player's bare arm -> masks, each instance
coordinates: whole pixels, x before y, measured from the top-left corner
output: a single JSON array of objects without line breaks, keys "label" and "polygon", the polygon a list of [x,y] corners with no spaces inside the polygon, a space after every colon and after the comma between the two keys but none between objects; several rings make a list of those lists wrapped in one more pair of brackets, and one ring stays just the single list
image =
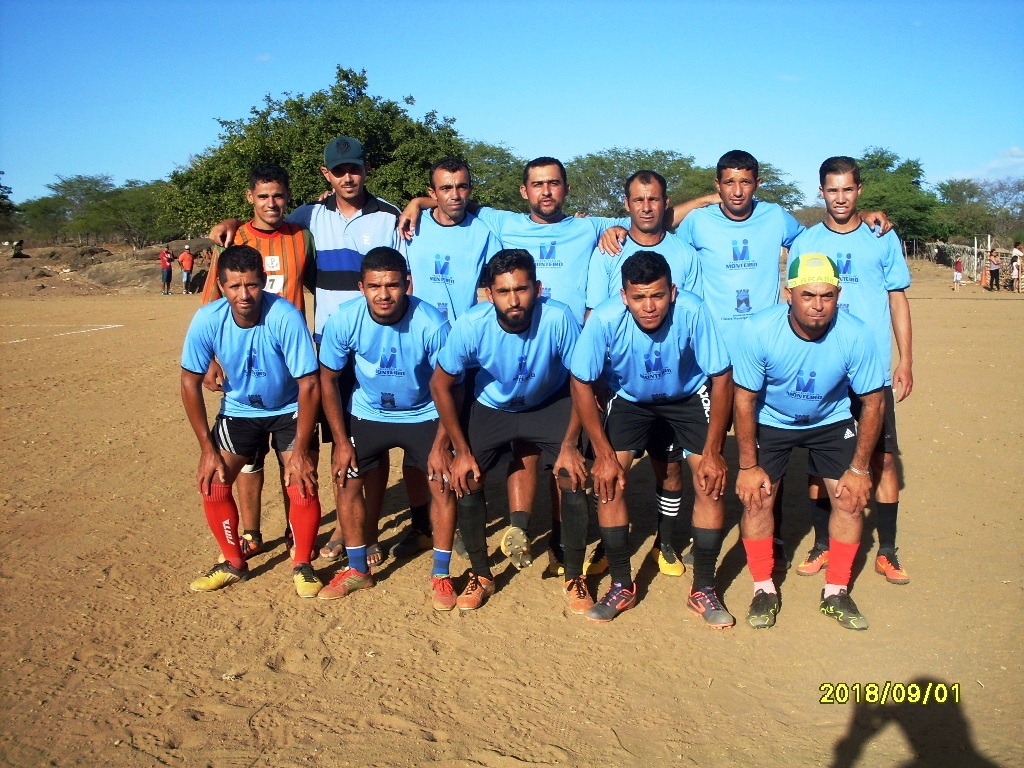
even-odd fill
[{"label": "player's bare arm", "polygon": [[302,498],[318,492],[317,466],[309,449],[315,428],[321,400],[321,386],[319,374],[315,372],[297,379],[298,391],[298,407],[296,435],[293,447],[284,461],[284,480],[285,486],[297,485]]},{"label": "player's bare arm", "polygon": [[[458,497],[468,494],[478,486],[481,472],[459,422],[457,406],[454,395],[457,378],[437,365],[430,381],[431,394],[438,412],[441,423],[450,438],[455,455],[450,466],[451,471],[450,484]],[[473,483],[469,482],[471,476]]]},{"label": "player's bare arm", "polygon": [[771,479],[758,464],[756,437],[756,417],[755,413],[757,393],[738,387],[734,387],[734,426],[739,452],[739,471],[736,483],[736,492],[745,508],[760,512],[766,499],[771,496]]},{"label": "player's bare arm", "polygon": [[217,245],[224,247],[230,246],[234,241],[235,234],[244,223],[242,220],[235,218],[230,218],[222,221],[211,228],[208,237]]},{"label": "player's bare arm", "polygon": [[411,199],[402,212],[396,225],[400,236],[404,239],[408,241],[412,240],[422,212],[437,206],[437,200],[430,197],[418,197]]},{"label": "player's bare arm", "polygon": [[912,342],[912,327],[909,302],[904,290],[898,291],[890,291],[888,295],[893,332],[899,354],[899,362],[893,372],[893,390],[896,402],[900,402],[912,393],[913,383],[912,365],[913,361]]},{"label": "player's bare arm", "polygon": [[594,494],[599,501],[605,503],[614,499],[617,492],[624,492],[626,484],[626,475],[604,430],[597,406],[592,383],[584,382],[573,376],[570,380],[573,409],[592,444],[595,456],[595,461],[591,469],[591,476],[594,482]]},{"label": "player's bare arm", "polygon": [[860,511],[864,509],[869,502],[872,488],[872,481],[870,469],[870,460],[882,428],[885,404],[882,389],[868,394],[858,396],[862,407],[860,420],[858,426],[857,444],[851,466],[839,479],[835,492],[835,498],[844,509]]},{"label": "player's bare arm", "polygon": [[227,380],[223,370],[218,360],[214,359],[211,362],[206,373],[203,378],[203,387],[209,391],[214,392],[223,392],[223,383]]},{"label": "player's bare arm", "polygon": [[678,227],[689,213],[696,209],[719,203],[721,198],[718,192],[712,192],[689,200],[678,203],[665,211],[665,229],[670,232],[675,232]]},{"label": "player's bare arm", "polygon": [[210,486],[215,476],[220,484],[227,484],[228,472],[227,467],[219,451],[214,445],[207,418],[204,397],[202,391],[202,376],[193,372],[182,369],[181,378],[181,395],[187,417],[199,443],[201,451],[196,477],[197,490],[207,496],[210,492]]},{"label": "player's bare arm", "polygon": [[320,369],[320,383],[322,407],[333,436],[332,463],[331,473],[333,482],[343,488],[350,473],[357,474],[358,466],[355,450],[351,443],[344,424],[344,415],[338,382],[342,371],[335,371],[321,364]]},{"label": "player's bare arm", "polygon": [[[559,453],[552,470],[555,477],[559,479],[560,485],[568,484],[570,490],[575,492],[583,488],[586,482],[586,472],[585,461],[579,450],[579,442],[582,426],[580,419],[574,406],[571,411],[569,422],[566,433],[561,445]],[[565,470],[566,476],[561,475],[561,470]]]},{"label": "player's bare arm", "polygon": [[711,406],[707,437],[698,465],[697,474],[701,491],[716,500],[724,494],[726,485],[728,468],[722,452],[730,416],[732,412],[735,387],[730,369],[711,378]]}]

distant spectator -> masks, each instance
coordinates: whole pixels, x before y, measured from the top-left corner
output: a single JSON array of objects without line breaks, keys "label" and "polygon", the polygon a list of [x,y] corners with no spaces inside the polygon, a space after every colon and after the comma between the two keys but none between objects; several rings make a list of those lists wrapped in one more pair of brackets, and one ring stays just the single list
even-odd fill
[{"label": "distant spectator", "polygon": [[189,245],[186,244],[182,253],[178,258],[181,269],[182,289],[183,295],[191,293],[190,287],[194,258]]},{"label": "distant spectator", "polygon": [[161,269],[162,295],[171,295],[172,268],[172,264],[176,257],[171,250],[169,245],[165,245],[159,255],[160,265]]},{"label": "distant spectator", "polygon": [[1021,259],[1016,255],[1012,255],[1010,264],[1011,276],[1011,291],[1020,293],[1021,271]]},{"label": "distant spectator", "polygon": [[958,256],[955,261],[953,267],[953,291],[957,291],[960,289],[962,281],[963,265],[962,259]]},{"label": "distant spectator", "polygon": [[1001,290],[1000,282],[1001,257],[994,248],[989,251],[988,267],[990,276],[989,285],[989,291],[997,291]]},{"label": "distant spectator", "polygon": [[1024,251],[1021,250],[1021,244],[1019,241],[1014,243],[1014,246],[1011,253],[1012,258],[1011,261],[1012,264],[1015,260],[1018,265],[1017,270],[1018,273],[1016,277],[1017,282],[1014,288],[1018,293],[1021,292],[1020,280],[1022,267],[1020,266],[1024,261]]}]

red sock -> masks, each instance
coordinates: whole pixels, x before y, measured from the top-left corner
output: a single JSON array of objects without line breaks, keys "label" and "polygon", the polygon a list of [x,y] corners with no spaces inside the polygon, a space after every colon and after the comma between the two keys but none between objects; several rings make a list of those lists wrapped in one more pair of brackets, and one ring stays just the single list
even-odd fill
[{"label": "red sock", "polygon": [[321,506],[318,493],[308,493],[305,498],[301,497],[299,486],[294,484],[286,489],[290,502],[290,523],[295,543],[295,554],[293,566],[310,563],[313,548],[321,519]]},{"label": "red sock", "polygon": [[773,538],[770,536],[762,539],[742,539],[743,545],[746,552],[749,570],[752,577],[755,582],[771,580],[774,566]]},{"label": "red sock", "polygon": [[829,543],[829,560],[826,575],[826,583],[839,586],[848,587],[851,577],[853,563],[859,549],[859,543],[843,543],[830,536]]},{"label": "red sock", "polygon": [[238,522],[239,518],[237,506],[233,498],[231,486],[211,483],[210,494],[202,496],[204,509],[208,524],[221,549],[222,554],[229,563],[236,568],[246,571],[246,564],[239,547],[238,538]]}]

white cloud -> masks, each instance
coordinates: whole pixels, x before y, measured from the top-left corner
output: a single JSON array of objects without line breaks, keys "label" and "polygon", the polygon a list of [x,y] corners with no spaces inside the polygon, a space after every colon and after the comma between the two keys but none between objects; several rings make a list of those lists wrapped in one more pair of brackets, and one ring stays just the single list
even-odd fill
[{"label": "white cloud", "polygon": [[272,55],[267,53],[262,53],[264,54],[259,54],[256,58],[257,61],[262,62],[267,62],[272,61]]}]

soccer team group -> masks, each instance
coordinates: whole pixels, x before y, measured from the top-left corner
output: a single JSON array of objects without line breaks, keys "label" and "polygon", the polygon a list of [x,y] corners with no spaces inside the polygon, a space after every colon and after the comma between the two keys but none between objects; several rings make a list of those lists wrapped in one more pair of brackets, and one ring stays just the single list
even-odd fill
[{"label": "soccer team group", "polygon": [[[500,550],[518,569],[531,563],[531,515],[539,477],[549,477],[552,509],[547,571],[559,576],[570,611],[604,623],[636,604],[625,488],[631,465],[646,453],[654,473],[658,529],[651,555],[662,573],[679,577],[690,563],[694,580],[686,605],[714,629],[736,624],[715,590],[729,472],[722,450],[732,428],[740,452],[734,488],[744,507],[739,528],[755,590],[746,620],[752,628],[773,627],[781,604],[772,571],[790,566],[780,527],[782,481],[793,448],[806,448],[814,546],[796,569],[802,575],[826,574],[819,610],[852,630],[869,626],[848,592],[871,493],[875,492],[876,571],[895,585],[910,581],[896,557],[898,491],[894,405],[913,389],[908,269],[897,237],[882,212],[859,212],[860,172],[851,157],[829,157],[819,171],[826,220],[806,230],[779,205],[758,201],[759,163],[747,152],[731,150],[717,164],[716,194],[670,206],[664,178],[652,170],[638,170],[623,185],[628,218],[574,217],[563,211],[570,188],[562,162],[545,156],[525,165],[520,192],[531,208],[527,215],[473,205],[471,169],[458,158],[444,158],[430,168],[428,193],[400,210],[366,191],[367,157],[358,140],[340,136],[327,144],[321,169],[332,194],[286,214],[290,198],[288,174],[275,164],[254,168],[246,194],[254,213],[251,221],[226,220],[209,233],[224,249],[212,262],[202,305],[187,331],[182,358],[182,398],[201,449],[197,479],[206,517],[223,556],[191,589],[210,592],[247,579],[247,559],[263,549],[260,514],[264,459],[272,446],[279,458],[295,587],[299,596],[333,600],[374,586],[373,569],[388,556],[376,539],[392,448],[402,448],[411,524],[390,554],[400,560],[432,549],[430,601],[437,611],[479,609],[496,590],[486,535],[485,476],[505,460],[510,522],[501,535]],[[315,549],[321,517],[317,471],[320,443],[329,443],[338,525],[326,545]],[[695,496],[687,553],[673,543],[687,473]],[[471,567],[457,590],[449,574],[453,545],[468,559]],[[317,558],[348,561],[326,585],[311,564]],[[203,389],[222,392],[221,407],[212,429],[206,416]],[[586,579],[608,571],[608,591],[595,603]],[[601,539],[588,558],[586,533],[595,506]],[[304,320],[304,286],[315,298],[312,338]],[[891,371],[892,334],[900,354]]]}]

